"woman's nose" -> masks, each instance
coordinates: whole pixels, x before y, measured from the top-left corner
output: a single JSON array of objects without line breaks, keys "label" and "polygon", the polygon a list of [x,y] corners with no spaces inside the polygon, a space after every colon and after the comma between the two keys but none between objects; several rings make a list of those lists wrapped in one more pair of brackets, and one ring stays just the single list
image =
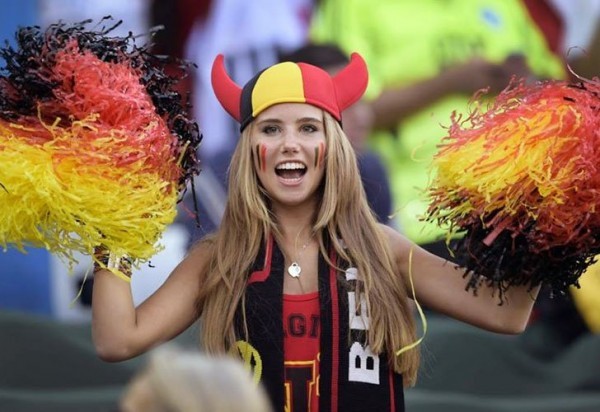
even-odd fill
[{"label": "woman's nose", "polygon": [[299,137],[296,133],[292,132],[288,132],[284,134],[282,145],[282,149],[284,153],[297,153],[299,150]]}]

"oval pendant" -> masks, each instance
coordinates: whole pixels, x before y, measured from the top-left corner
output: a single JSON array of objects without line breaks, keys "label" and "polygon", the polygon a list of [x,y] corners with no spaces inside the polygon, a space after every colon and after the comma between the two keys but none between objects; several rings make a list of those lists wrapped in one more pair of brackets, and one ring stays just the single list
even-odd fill
[{"label": "oval pendant", "polygon": [[290,276],[294,277],[295,278],[299,277],[299,276],[301,272],[301,267],[295,262],[293,262],[288,268],[287,270]]}]

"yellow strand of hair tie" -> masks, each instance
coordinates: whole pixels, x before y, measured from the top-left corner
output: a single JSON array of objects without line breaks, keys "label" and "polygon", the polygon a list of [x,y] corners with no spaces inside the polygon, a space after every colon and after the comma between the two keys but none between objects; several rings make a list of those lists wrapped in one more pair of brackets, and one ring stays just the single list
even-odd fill
[{"label": "yellow strand of hair tie", "polygon": [[396,356],[400,356],[401,354],[418,346],[423,340],[427,332],[427,320],[422,308],[417,299],[416,296],[413,279],[412,272],[413,247],[411,247],[409,254],[409,278],[411,289],[413,299],[415,303],[421,319],[423,329],[423,333],[421,337],[416,341],[408,345],[403,347],[396,352]]}]

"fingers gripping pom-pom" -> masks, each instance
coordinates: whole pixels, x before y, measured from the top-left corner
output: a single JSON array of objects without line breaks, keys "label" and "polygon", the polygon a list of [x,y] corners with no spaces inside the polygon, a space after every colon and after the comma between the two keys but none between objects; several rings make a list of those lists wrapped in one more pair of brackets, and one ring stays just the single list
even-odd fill
[{"label": "fingers gripping pom-pom", "polygon": [[[187,183],[199,170],[196,152],[201,139],[197,125],[189,119],[181,96],[173,90],[176,80],[164,73],[165,65],[171,61],[151,55],[145,46],[137,47],[133,37],[109,37],[112,27],[88,30],[85,22],[72,25],[56,24],[43,31],[36,27],[21,28],[17,34],[18,47],[0,49],[0,55],[7,61],[0,84],[0,189],[0,243],[3,247],[32,245],[46,248],[73,262],[74,251],[90,254],[97,245],[130,256],[134,261],[144,261],[157,252],[157,240],[175,215],[175,205]],[[112,22],[104,18],[101,23]]]},{"label": "fingers gripping pom-pom", "polygon": [[457,258],[471,276],[468,287],[475,288],[482,283],[490,284],[502,294],[510,286],[549,284],[555,293],[564,293],[570,285],[577,285],[577,280],[600,251],[600,173],[598,163],[600,152],[600,83],[597,78],[574,83],[551,81],[528,85],[519,83],[502,92],[486,112],[475,110],[467,120],[454,119],[434,161],[437,175],[429,189],[431,200],[427,218],[449,229],[452,234],[462,238],[453,248]]}]

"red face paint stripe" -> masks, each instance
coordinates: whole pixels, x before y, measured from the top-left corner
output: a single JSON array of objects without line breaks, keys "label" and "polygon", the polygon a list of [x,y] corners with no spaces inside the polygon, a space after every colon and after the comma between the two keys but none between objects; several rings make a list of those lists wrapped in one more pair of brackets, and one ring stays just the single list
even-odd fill
[{"label": "red face paint stripe", "polygon": [[264,171],[266,170],[266,154],[267,150],[266,146],[262,145],[260,145],[260,155],[262,166],[261,165],[261,170]]}]

